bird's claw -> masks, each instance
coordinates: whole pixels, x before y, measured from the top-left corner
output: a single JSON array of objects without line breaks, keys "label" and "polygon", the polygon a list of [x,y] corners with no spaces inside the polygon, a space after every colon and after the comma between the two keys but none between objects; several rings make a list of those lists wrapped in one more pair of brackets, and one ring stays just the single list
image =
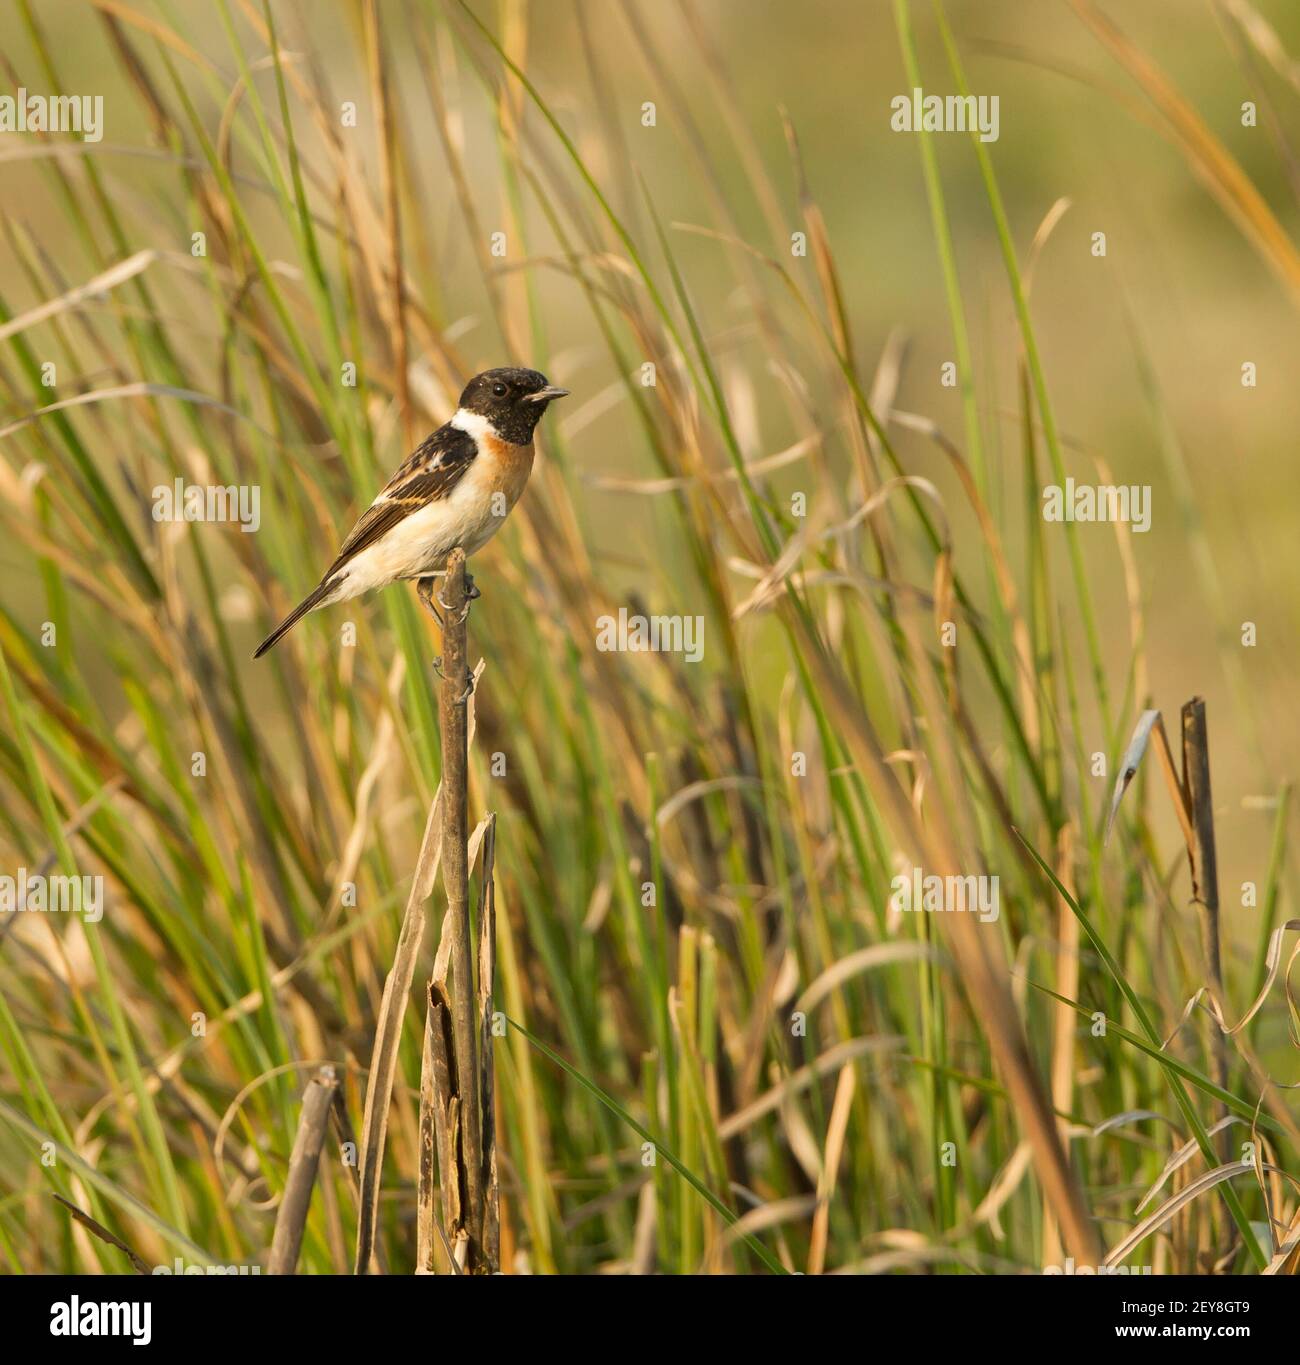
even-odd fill
[{"label": "bird's claw", "polygon": [[[457,614],[457,622],[463,622],[468,618],[471,602],[481,594],[476,589],[472,596],[467,596],[463,605]],[[451,605],[446,602],[440,594],[437,599],[444,610],[450,613],[451,609]]]},{"label": "bird's claw", "polygon": [[[464,605],[458,618],[461,622],[467,618],[470,603],[482,596],[481,592],[476,585],[472,575],[467,570],[464,574]],[[451,606],[439,592],[437,600],[444,610],[451,611]]]},{"label": "bird's claw", "polygon": [[[470,604],[473,599],[467,597],[466,601],[457,614],[456,620],[458,624],[462,623],[467,620],[470,610]],[[437,600],[444,610],[450,613],[451,609],[451,605],[446,602],[439,593]],[[476,589],[474,596],[477,597],[479,594]]]}]

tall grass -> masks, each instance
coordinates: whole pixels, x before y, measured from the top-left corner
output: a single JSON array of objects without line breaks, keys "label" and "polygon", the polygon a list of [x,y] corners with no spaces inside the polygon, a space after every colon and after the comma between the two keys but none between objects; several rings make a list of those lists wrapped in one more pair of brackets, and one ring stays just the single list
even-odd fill
[{"label": "tall grass", "polygon": [[[1019,450],[995,449],[950,208],[930,141],[918,147],[962,380],[962,445],[926,416],[895,411],[900,354],[872,357],[854,333],[841,256],[789,121],[787,162],[764,155],[745,122],[725,46],[687,0],[670,17],[690,43],[672,57],[639,6],[566,8],[587,67],[558,76],[531,61],[536,12],[526,4],[340,5],[335,48],[290,5],[217,0],[215,34],[163,1],[86,10],[142,141],[136,156],[42,136],[31,172],[60,216],[57,252],[7,202],[0,310],[0,512],[17,561],[0,600],[0,868],[104,875],[106,912],[95,926],[17,915],[0,924],[0,1263],[12,1270],[125,1270],[130,1261],[51,1196],[66,1198],[151,1264],[265,1264],[308,1081],[332,1062],[351,1130],[359,1130],[371,1039],[440,765],[433,629],[407,589],[312,616],[261,664],[251,646],[313,582],[357,512],[422,432],[447,417],[463,379],[488,363],[529,363],[576,391],[575,409],[546,419],[532,487],[476,570],[471,810],[496,813],[497,1005],[509,1024],[494,1046],[502,1265],[508,1272],[1023,1271],[1107,1254],[1162,1271],[1282,1267],[1296,1217],[1297,1123],[1267,1072],[1289,1079],[1296,1014],[1280,980],[1216,1077],[1213,1026],[1200,1011],[1167,1042],[1204,977],[1186,882],[1143,772],[1109,840],[1092,751],[1103,748],[1111,776],[1148,691],[1140,595],[1102,604],[1080,536],[1042,524],[1037,488],[1079,459],[1058,425],[1024,263],[1036,228],[1003,205],[995,149],[971,144],[988,216],[962,228],[996,240],[1018,329]],[[415,1267],[424,1012],[414,991],[402,1033],[376,1232],[377,1261],[394,1273]],[[1078,0],[1263,251],[1288,278],[1294,249],[1244,174],[1136,49]],[[656,77],[657,123],[705,220],[669,216],[627,151],[636,122],[602,64],[609,42],[631,43]],[[348,1272],[357,1230],[357,1179],[346,1121],[324,1153],[297,1263],[300,1272]],[[891,879],[909,869],[1000,878],[997,922],[892,910]],[[598,649],[597,618],[620,608],[704,617],[705,660]],[[151,490],[174,480],[260,488],[261,529],[154,521]],[[1258,950],[1223,963],[1229,1022],[1264,983],[1293,865],[1282,792]],[[39,6],[16,0],[4,42],[15,83],[76,88]],[[962,43],[943,20],[914,34],[907,0],[896,0],[901,69],[910,81],[965,88]],[[1142,1221],[1213,1169],[1219,1114],[1255,1157],[1148,1224]],[[743,169],[744,201],[721,189],[732,162]],[[938,481],[918,474],[920,451],[946,461]]]}]

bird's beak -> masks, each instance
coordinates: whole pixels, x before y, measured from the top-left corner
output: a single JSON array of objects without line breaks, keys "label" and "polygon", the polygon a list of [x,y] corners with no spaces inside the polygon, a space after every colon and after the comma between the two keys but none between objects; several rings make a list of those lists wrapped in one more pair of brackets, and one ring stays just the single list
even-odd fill
[{"label": "bird's beak", "polygon": [[526,397],[524,401],[533,402],[543,402],[568,396],[570,391],[561,387],[548,385],[538,391]]}]

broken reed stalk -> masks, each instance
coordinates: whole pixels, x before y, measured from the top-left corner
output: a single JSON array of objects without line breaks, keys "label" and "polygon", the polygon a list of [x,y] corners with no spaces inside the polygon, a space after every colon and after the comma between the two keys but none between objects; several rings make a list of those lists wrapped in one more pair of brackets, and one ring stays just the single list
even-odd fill
[{"label": "broken reed stalk", "polygon": [[[435,1245],[440,1241],[454,1273],[460,1273],[465,1259],[465,1240],[453,1248],[447,1240],[446,1228],[456,1228],[460,1221],[460,1182],[451,1153],[452,1135],[458,1125],[459,1105],[450,1076],[450,1012],[433,979],[426,986],[426,1011],[420,1086],[419,1163],[417,1194],[417,1274],[435,1273]],[[435,1212],[435,1187],[442,1172],[442,1221]]]},{"label": "broken reed stalk", "polygon": [[479,942],[477,1008],[480,1032],[480,1046],[478,1078],[482,1132],[483,1216],[483,1248],[486,1268],[493,1272],[499,1269],[500,1253],[499,1192],[495,1137],[493,1010],[496,953],[494,869],[495,845],[495,815],[490,815],[484,838],[478,909]]},{"label": "broken reed stalk", "polygon": [[[376,1240],[381,1175],[388,1114],[397,1067],[403,1015],[428,921],[428,904],[436,882],[441,856],[443,786],[440,782],[429,812],[399,936],[396,954],[386,979],[378,1017],[365,1098],[358,1193],[359,1208],[355,1274],[383,1269],[383,1258]],[[468,724],[467,743],[473,740],[474,726],[472,713]],[[474,675],[476,682],[483,669],[481,661]]]},{"label": "broken reed stalk", "polygon": [[[428,986],[420,1097],[420,1163],[417,1210],[418,1252],[417,1273],[433,1273],[435,1245],[441,1243],[453,1270],[459,1274],[469,1263],[471,1246],[468,1167],[462,1130],[465,1112],[464,1071],[457,1065],[448,978],[451,941],[443,939]],[[494,891],[495,815],[488,815],[470,839],[469,863],[473,863],[474,849],[481,847],[483,859],[477,913],[479,951],[477,1009],[480,1031],[479,1069],[476,1080],[482,1123],[483,1236],[478,1269],[496,1270],[499,1260],[499,1196],[494,1137],[494,1082],[492,1044],[492,1003],[495,974],[495,906]],[[434,1209],[435,1167],[441,1174],[442,1220],[437,1219]]]},{"label": "broken reed stalk", "polygon": [[464,553],[458,548],[448,558],[439,604],[443,614],[443,680],[438,703],[442,749],[442,866],[447,905],[437,962],[428,989],[424,1063],[421,1088],[421,1164],[418,1261],[421,1271],[432,1270],[433,1238],[432,1184],[428,1169],[436,1145],[446,1237],[450,1239],[453,1266],[481,1273],[496,1270],[495,1164],[490,1053],[491,996],[494,976],[493,821],[488,821],[479,907],[480,980],[476,987],[471,941],[467,823],[469,675],[467,633],[468,599]]},{"label": "broken reed stalk", "polygon": [[[1208,985],[1220,1010],[1226,1007],[1222,981],[1217,863],[1210,775],[1207,721],[1204,698],[1194,697],[1182,707],[1183,777],[1184,793],[1192,824],[1192,841],[1189,846],[1192,896],[1198,910],[1203,959]],[[1227,1041],[1217,1021],[1212,1028],[1212,1052],[1216,1083],[1226,1090],[1228,1079]],[[1220,1135],[1218,1144],[1221,1160],[1226,1162],[1231,1147],[1227,1130]],[[1224,1108],[1219,1116],[1228,1114]]]},{"label": "broken reed stalk", "polygon": [[288,1176],[275,1225],[267,1270],[269,1274],[292,1275],[297,1264],[329,1118],[337,1096],[339,1083],[333,1065],[323,1065],[313,1076],[304,1093],[301,1115],[290,1159]]}]

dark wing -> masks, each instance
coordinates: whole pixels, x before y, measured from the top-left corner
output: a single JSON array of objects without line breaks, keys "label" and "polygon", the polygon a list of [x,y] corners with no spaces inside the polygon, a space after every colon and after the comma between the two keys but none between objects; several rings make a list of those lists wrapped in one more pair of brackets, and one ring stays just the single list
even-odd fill
[{"label": "dark wing", "polygon": [[372,545],[394,526],[429,503],[445,498],[461,480],[478,454],[475,437],[447,423],[428,437],[402,465],[352,529],[322,581],[327,581],[359,553]]}]

